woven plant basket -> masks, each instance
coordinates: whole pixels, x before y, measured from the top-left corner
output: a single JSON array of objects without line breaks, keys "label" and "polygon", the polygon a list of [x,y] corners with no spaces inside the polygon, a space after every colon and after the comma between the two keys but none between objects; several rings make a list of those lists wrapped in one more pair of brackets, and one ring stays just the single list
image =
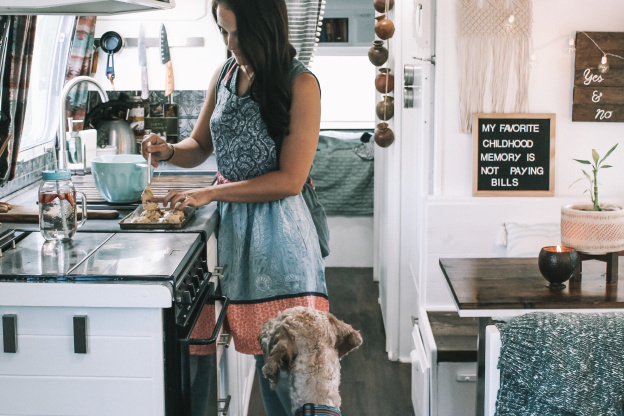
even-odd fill
[{"label": "woven plant basket", "polygon": [[588,203],[562,206],[561,211],[561,244],[587,254],[598,255],[624,250],[624,209],[621,205],[601,204],[602,211],[593,211],[593,205]]}]

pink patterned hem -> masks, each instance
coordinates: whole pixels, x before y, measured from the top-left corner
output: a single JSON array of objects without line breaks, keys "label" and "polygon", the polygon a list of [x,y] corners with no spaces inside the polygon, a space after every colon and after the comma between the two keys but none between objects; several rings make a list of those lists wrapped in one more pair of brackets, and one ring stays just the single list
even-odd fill
[{"label": "pink patterned hem", "polygon": [[303,296],[251,304],[230,304],[227,311],[227,320],[234,344],[237,351],[244,354],[263,354],[257,338],[260,333],[261,325],[269,319],[277,316],[279,312],[292,307],[299,306],[308,307],[323,311],[329,311],[329,304],[328,299],[320,296]]}]

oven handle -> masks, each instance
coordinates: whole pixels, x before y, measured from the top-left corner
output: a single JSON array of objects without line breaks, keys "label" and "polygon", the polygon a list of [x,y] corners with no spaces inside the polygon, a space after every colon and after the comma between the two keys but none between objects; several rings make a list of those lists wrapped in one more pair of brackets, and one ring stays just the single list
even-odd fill
[{"label": "oven handle", "polygon": [[213,296],[206,299],[206,301],[213,300],[219,300],[223,302],[223,305],[221,311],[217,320],[212,334],[210,338],[206,339],[195,339],[190,337],[199,319],[195,322],[185,338],[180,340],[187,343],[190,345],[206,345],[214,343],[217,340],[218,334],[222,326],[225,319],[227,309],[230,301],[227,297],[223,296]]}]

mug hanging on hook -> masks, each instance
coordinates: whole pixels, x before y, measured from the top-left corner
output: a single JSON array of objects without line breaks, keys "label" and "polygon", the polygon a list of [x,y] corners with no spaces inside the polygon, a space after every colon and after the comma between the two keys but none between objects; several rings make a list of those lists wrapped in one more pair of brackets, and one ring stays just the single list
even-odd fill
[{"label": "mug hanging on hook", "polygon": [[114,61],[113,54],[117,52],[122,48],[123,44],[123,40],[118,33],[113,31],[110,31],[103,34],[100,39],[100,46],[103,51],[107,53],[107,61],[106,76],[112,83],[115,77],[114,68]]}]

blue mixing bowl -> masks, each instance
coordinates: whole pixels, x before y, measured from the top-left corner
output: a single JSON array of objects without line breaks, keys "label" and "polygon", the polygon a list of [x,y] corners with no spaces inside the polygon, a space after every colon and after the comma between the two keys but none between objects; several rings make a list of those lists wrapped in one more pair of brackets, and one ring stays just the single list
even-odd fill
[{"label": "blue mixing bowl", "polygon": [[91,159],[91,168],[96,188],[107,201],[113,203],[127,203],[139,201],[141,197],[142,192],[147,184],[148,169],[147,162],[142,155],[119,154],[117,155],[102,155]]}]

